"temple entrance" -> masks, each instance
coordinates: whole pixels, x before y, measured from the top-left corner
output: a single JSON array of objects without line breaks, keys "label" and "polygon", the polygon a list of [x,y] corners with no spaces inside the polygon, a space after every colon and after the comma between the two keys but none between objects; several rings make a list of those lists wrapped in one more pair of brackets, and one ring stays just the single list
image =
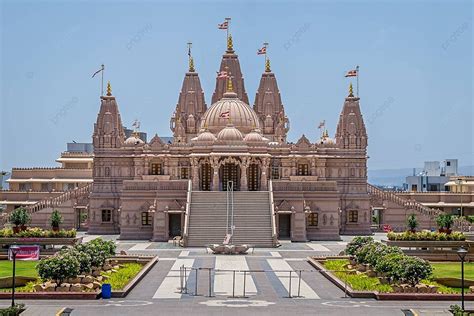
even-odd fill
[{"label": "temple entrance", "polygon": [[279,214],[278,221],[278,238],[281,239],[290,239],[291,237],[291,214]]},{"label": "temple entrance", "polygon": [[181,214],[168,214],[169,216],[169,238],[173,238],[177,236],[181,236]]},{"label": "temple entrance", "polygon": [[201,165],[200,172],[200,180],[201,178],[200,186],[202,191],[211,191],[211,187],[212,171],[211,165],[209,163],[205,163]]},{"label": "temple entrance", "polygon": [[248,190],[251,191],[259,191],[260,189],[260,175],[259,168],[258,164],[250,164],[248,168]]},{"label": "temple entrance", "polygon": [[225,191],[227,190],[227,185],[228,181],[232,181],[233,183],[233,187],[234,191],[239,191],[240,189],[240,169],[238,165],[233,163],[226,163],[221,166],[220,171],[220,190]]},{"label": "temple entrance", "polygon": [[76,220],[76,230],[81,231],[87,231],[88,229],[88,210],[84,208],[75,208]]}]

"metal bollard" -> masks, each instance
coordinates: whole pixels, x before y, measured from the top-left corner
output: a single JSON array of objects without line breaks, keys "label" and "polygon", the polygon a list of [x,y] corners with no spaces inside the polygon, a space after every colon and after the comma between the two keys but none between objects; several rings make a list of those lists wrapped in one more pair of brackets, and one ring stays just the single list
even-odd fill
[{"label": "metal bollard", "polygon": [[232,298],[235,298],[235,270],[233,270],[233,287],[232,294]]},{"label": "metal bollard", "polygon": [[298,292],[297,297],[301,297],[300,293],[301,287],[301,278],[302,270],[299,270],[299,275],[298,288]]},{"label": "metal bollard", "polygon": [[198,268],[196,268],[195,271],[195,287],[194,296],[197,296],[198,294]]},{"label": "metal bollard", "polygon": [[292,271],[289,271],[289,283],[288,294],[288,298],[292,298],[291,293],[292,275]]},{"label": "metal bollard", "polygon": [[246,272],[248,271],[244,271],[243,287],[243,298],[246,298]]},{"label": "metal bollard", "polygon": [[180,292],[182,295],[183,291],[183,268],[184,267],[180,266],[180,272],[179,270],[180,276]]},{"label": "metal bollard", "polygon": [[187,281],[187,269],[188,268],[184,267],[184,283],[185,287],[184,292],[186,294],[188,294]]},{"label": "metal bollard", "polygon": [[209,284],[209,286],[208,297],[212,297],[212,289],[211,274],[211,268],[208,268]]}]

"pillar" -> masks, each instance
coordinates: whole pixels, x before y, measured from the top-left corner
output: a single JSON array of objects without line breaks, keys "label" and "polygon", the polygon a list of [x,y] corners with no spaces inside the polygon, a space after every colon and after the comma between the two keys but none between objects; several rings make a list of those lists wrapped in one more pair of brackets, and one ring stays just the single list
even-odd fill
[{"label": "pillar", "polygon": [[247,175],[248,163],[248,159],[249,158],[245,157],[243,158],[242,159],[241,170],[240,189],[242,191],[248,191],[248,182]]},{"label": "pillar", "polygon": [[264,191],[268,190],[268,178],[267,174],[269,166],[270,161],[269,158],[264,158],[262,164],[261,183],[260,187],[262,191]]},{"label": "pillar", "polygon": [[192,186],[193,190],[199,190],[199,168],[198,159],[196,158],[191,158],[190,163],[191,163],[192,171]]},{"label": "pillar", "polygon": [[219,191],[219,166],[217,158],[212,161],[213,174],[212,187],[212,191]]}]

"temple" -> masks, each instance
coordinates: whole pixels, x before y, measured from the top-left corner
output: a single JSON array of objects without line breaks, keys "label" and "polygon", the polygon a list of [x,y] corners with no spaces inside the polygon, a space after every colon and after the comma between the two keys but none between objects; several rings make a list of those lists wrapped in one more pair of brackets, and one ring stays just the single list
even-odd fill
[{"label": "temple", "polygon": [[367,189],[367,136],[358,97],[353,95],[352,86],[344,102],[334,139],[324,130],[320,139],[309,140],[304,134],[296,143],[288,143],[287,136],[290,126],[275,77],[268,58],[251,108],[239,61],[230,35],[226,50],[222,57],[211,104],[207,106],[198,73],[191,55],[176,106],[170,120],[173,142],[165,143],[157,134],[146,144],[135,131],[128,139],[124,136],[118,103],[108,84],[107,95],[103,96],[93,135],[94,151],[93,186],[90,195],[89,232],[95,234],[119,233],[123,239],[147,239],[162,241],[180,235],[188,246],[201,246],[207,243],[220,242],[231,229],[234,241],[264,246],[275,246],[278,239],[290,239],[294,241],[319,240],[337,240],[341,234],[369,234],[371,221],[370,199]]}]

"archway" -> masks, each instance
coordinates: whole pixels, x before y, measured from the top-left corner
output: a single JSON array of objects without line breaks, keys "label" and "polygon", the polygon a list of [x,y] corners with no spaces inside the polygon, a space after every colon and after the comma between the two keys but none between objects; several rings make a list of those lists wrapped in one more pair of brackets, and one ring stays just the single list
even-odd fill
[{"label": "archway", "polygon": [[254,163],[253,163],[249,165],[248,170],[248,190],[251,191],[259,191],[260,189],[260,168],[258,164]]},{"label": "archway", "polygon": [[239,165],[235,163],[231,162],[227,162],[222,164],[219,171],[220,185],[220,190],[225,191],[227,190],[227,185],[228,181],[232,181],[233,183],[233,187],[234,191],[239,191],[240,189],[240,173],[241,173]]}]

